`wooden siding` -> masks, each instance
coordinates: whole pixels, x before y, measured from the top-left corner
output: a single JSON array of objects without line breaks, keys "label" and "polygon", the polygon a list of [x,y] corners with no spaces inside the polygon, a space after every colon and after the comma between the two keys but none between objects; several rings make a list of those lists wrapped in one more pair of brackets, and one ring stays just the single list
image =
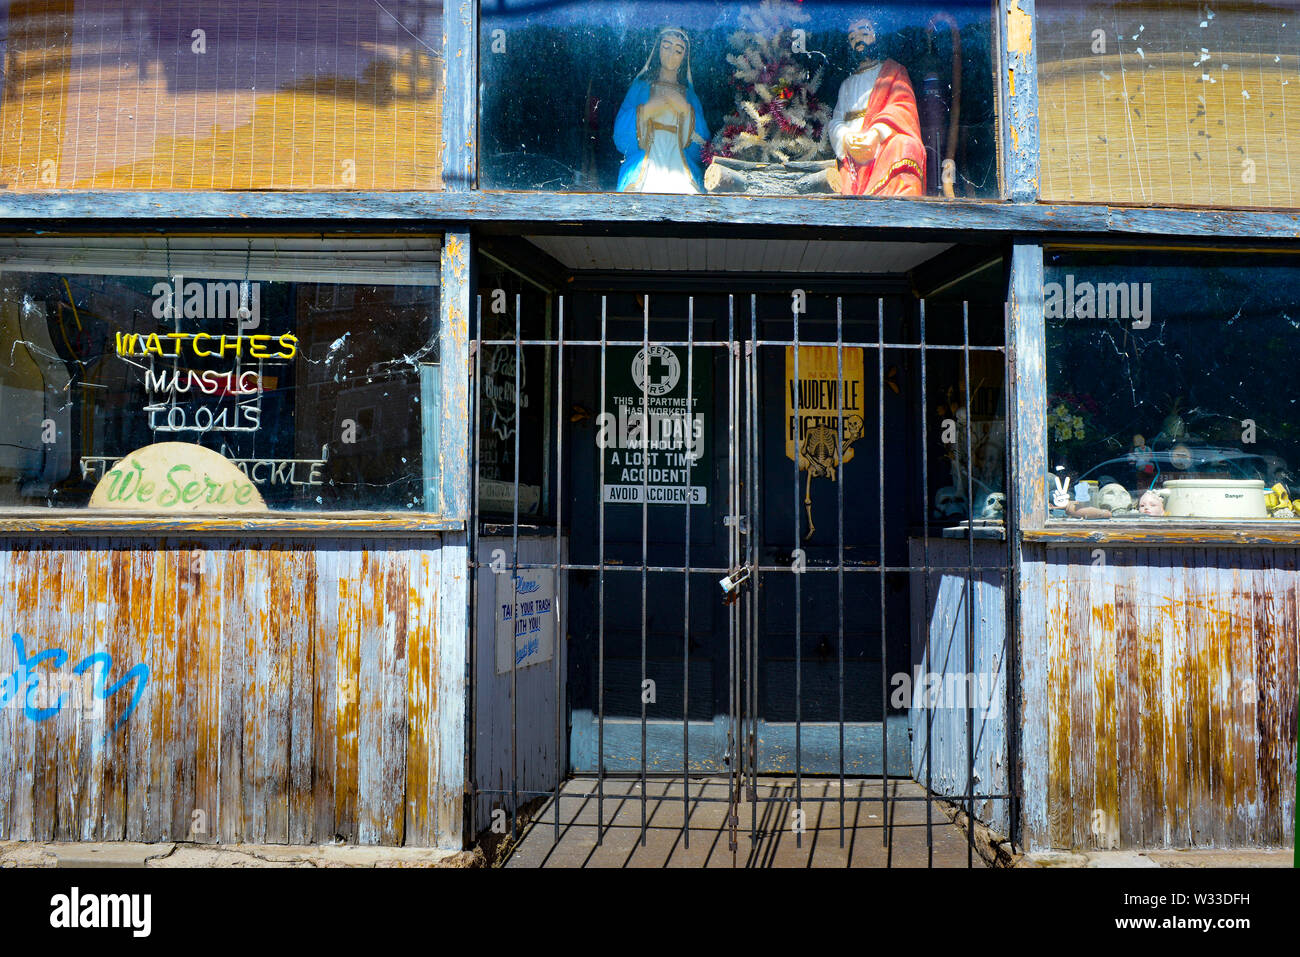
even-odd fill
[{"label": "wooden siding", "polygon": [[85,710],[68,695],[57,713],[37,721],[25,711],[21,697],[0,708],[0,840],[104,840],[320,844],[340,835],[351,844],[462,847],[464,661],[461,635],[440,636],[437,613],[443,556],[437,536],[424,543],[323,541],[290,543],[258,539],[177,541],[66,539],[53,544],[9,543],[0,552],[0,682],[19,668],[13,634],[21,636],[28,661],[49,648],[65,651],[34,666],[35,672],[67,671],[96,651],[112,655],[108,688],[141,663],[150,669],[138,704],[119,727],[113,728],[130,703],[130,684]]},{"label": "wooden siding", "polygon": [[1235,548],[1107,548],[1044,548],[1027,567],[1042,572],[1046,597],[1046,618],[1037,634],[1024,633],[1023,692],[1025,840],[1029,849],[1082,848],[1286,846],[1294,839],[1298,628],[1300,551]]}]

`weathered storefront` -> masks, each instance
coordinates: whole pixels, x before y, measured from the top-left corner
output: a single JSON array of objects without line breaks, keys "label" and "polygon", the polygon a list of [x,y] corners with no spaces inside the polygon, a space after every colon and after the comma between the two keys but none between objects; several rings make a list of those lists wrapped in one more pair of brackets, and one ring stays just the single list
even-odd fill
[{"label": "weathered storefront", "polygon": [[1282,3],[1205,8],[1176,0],[957,0],[928,3],[470,0],[199,6],[52,0],[7,7],[0,122],[0,839],[461,845],[545,802],[569,777],[591,778],[602,823],[608,781],[665,788],[721,781],[733,843],[760,830],[759,778],[789,778],[798,811],[810,781],[887,818],[899,779],[954,802],[1023,849],[1288,845],[1295,824],[1300,426],[1288,395],[1300,262],[1289,147],[1300,149],[1300,19]]}]

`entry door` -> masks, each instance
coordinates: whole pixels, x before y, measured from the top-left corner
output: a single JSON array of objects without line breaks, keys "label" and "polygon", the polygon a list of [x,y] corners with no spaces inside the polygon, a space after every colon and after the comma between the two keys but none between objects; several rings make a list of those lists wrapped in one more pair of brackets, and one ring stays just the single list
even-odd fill
[{"label": "entry door", "polygon": [[[565,395],[573,397],[565,466],[571,497],[570,655],[571,765],[578,772],[719,773],[881,773],[888,750],[890,773],[906,773],[907,720],[885,727],[883,674],[908,634],[906,594],[882,586],[881,557],[907,547],[881,535],[880,503],[904,500],[898,475],[880,483],[880,365],[874,321],[845,324],[838,340],[833,315],[804,317],[796,377],[793,329],[765,325],[748,298],[660,296],[651,305],[638,296],[591,297],[570,307],[576,343],[567,350]],[[888,441],[898,442],[905,433],[901,401],[882,406]],[[642,407],[657,424],[644,449],[634,416]],[[692,437],[694,462],[683,462],[682,428]],[[804,424],[796,437],[790,423],[796,408]],[[906,535],[903,524],[893,521],[890,535]]]},{"label": "entry door", "polygon": [[570,765],[577,772],[724,773],[737,767],[740,605],[724,603],[720,581],[741,565],[739,530],[728,518],[738,512],[739,423],[736,418],[744,349],[734,330],[727,297],[652,296],[573,296],[567,309],[572,339],[565,349],[565,383],[570,429],[565,441],[565,488],[573,491],[565,513],[571,516],[570,633]]},{"label": "entry door", "polygon": [[745,611],[743,660],[746,757],[754,772],[867,775],[888,773],[909,773],[907,715],[888,712],[888,674],[907,667],[909,623],[905,575],[890,575],[882,569],[905,565],[907,480],[908,411],[900,389],[907,373],[904,359],[877,346],[883,308],[847,318],[810,303],[808,312],[769,319],[755,316],[745,344],[748,358],[740,453],[746,462],[746,562],[754,569]]}]

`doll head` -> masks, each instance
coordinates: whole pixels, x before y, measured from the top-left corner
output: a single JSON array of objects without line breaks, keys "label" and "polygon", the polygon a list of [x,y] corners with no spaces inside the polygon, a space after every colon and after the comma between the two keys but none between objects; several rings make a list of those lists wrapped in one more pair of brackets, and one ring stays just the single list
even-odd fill
[{"label": "doll head", "polygon": [[1148,516],[1164,516],[1163,498],[1153,490],[1147,490],[1141,496],[1138,507],[1141,514]]}]

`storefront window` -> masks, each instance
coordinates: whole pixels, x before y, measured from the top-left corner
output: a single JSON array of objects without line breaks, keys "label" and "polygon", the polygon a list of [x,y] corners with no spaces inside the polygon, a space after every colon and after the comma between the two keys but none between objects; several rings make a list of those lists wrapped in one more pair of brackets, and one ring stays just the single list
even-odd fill
[{"label": "storefront window", "polygon": [[210,190],[441,189],[441,117],[444,76],[441,0],[325,0],[307,4],[282,0],[224,0],[218,3],[145,0],[67,0],[0,5],[0,189],[191,189]]},{"label": "storefront window", "polygon": [[1042,197],[1051,201],[1068,201],[1294,207],[1300,204],[1300,177],[1292,174],[1291,149],[1300,157],[1300,12],[1293,3],[1252,0],[1210,4],[1178,0],[1039,0],[1036,9],[1042,161]]},{"label": "storefront window", "polygon": [[759,2],[625,0],[597,3],[574,0],[483,0],[481,7],[481,184],[488,189],[603,191],[685,194],[942,196],[991,197],[999,196],[993,47],[993,4],[980,0],[938,4],[889,2],[868,5],[840,0],[763,0]]},{"label": "storefront window", "polygon": [[1122,251],[1099,253],[1049,251],[1046,270],[1048,482],[1052,517],[1068,520],[1294,520],[1300,516],[1300,406],[1293,396],[1299,317],[1294,303],[1300,286],[1300,259],[1261,252],[1249,256],[1201,255]]},{"label": "storefront window", "polygon": [[4,240],[0,254],[0,507],[124,509],[137,512],[352,511],[437,512],[438,360],[438,242],[421,238],[358,240],[176,239]]}]

